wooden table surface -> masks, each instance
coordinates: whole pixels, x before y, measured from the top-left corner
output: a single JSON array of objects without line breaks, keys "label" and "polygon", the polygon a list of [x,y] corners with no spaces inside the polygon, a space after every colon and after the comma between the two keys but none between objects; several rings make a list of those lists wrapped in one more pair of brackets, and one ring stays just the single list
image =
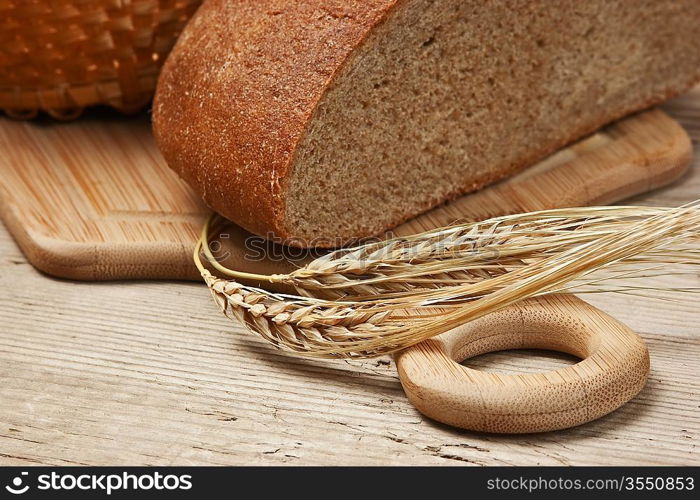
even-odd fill
[{"label": "wooden table surface", "polygon": [[[0,224],[0,465],[56,464],[123,465],[251,464],[454,465],[634,465],[641,464],[700,465],[700,301],[695,294],[668,302],[607,293],[583,297],[639,332],[649,345],[652,362],[651,378],[640,395],[621,409],[597,421],[569,430],[536,435],[494,436],[456,430],[422,417],[406,400],[390,358],[355,361],[308,361],[291,358],[274,350],[218,313],[204,284],[177,282],[137,282],[81,283],[53,279],[33,269]],[[694,140],[696,158],[692,172],[670,187],[632,200],[634,204],[678,205],[700,197],[700,87],[692,92],[663,106],[687,128]],[[555,368],[576,361],[566,356],[527,352],[493,353],[470,361],[468,366],[511,373]],[[699,287],[700,276],[690,280]]]}]

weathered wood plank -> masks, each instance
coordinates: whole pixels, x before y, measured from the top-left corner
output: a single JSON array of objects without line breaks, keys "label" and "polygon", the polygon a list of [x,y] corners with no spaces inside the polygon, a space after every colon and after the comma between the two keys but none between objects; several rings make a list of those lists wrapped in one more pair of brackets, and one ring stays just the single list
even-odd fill
[{"label": "weathered wood plank", "polygon": [[[648,385],[637,398],[609,416],[574,429],[541,435],[490,436],[451,429],[425,419],[406,401],[390,358],[363,361],[325,362],[294,359],[274,351],[217,313],[204,286],[182,282],[76,283],[52,279],[32,269],[4,228],[0,232],[0,465],[59,464],[421,464],[612,464],[700,464],[697,448],[700,438],[700,310],[696,297],[670,303],[610,294],[583,297],[640,332],[649,345],[653,367]],[[680,205],[700,195],[700,89],[665,106],[692,133],[697,155],[692,173],[673,186],[632,200],[636,203]],[[508,370],[552,368],[571,360],[500,353],[470,361],[472,367]]]}]

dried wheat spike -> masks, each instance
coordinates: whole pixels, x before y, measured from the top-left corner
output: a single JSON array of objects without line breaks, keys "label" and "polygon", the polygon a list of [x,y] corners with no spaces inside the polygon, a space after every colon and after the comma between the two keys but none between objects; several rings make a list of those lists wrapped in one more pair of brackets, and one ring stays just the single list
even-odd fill
[{"label": "dried wheat spike", "polygon": [[[497,277],[533,262],[620,232],[622,225],[662,217],[667,219],[680,209],[633,207],[594,207],[590,208],[552,210],[507,216],[440,229],[405,238],[397,238],[378,243],[332,252],[279,279],[295,286],[301,295],[340,298],[350,295],[356,300],[368,300],[415,293],[420,290],[428,290],[475,283]],[[698,237],[692,232],[683,235],[681,239]],[[697,208],[687,207],[690,215],[697,214]],[[672,257],[657,250],[657,257]],[[677,238],[667,243],[678,246]]]},{"label": "dried wheat spike", "polygon": [[[254,275],[227,269],[216,262],[208,249],[208,226],[204,228],[194,255],[195,263],[225,314],[235,318],[279,348],[298,354],[320,357],[367,357],[399,350],[524,299],[567,289],[580,282],[594,287],[608,279],[639,275],[646,276],[663,264],[685,264],[697,269],[700,264],[699,240],[700,210],[697,202],[688,206],[672,209],[598,207],[522,214],[428,232],[402,241],[394,240],[334,253],[288,275]],[[214,277],[202,264],[199,254],[202,250],[215,268],[235,278],[250,278],[295,285],[300,291],[300,295],[281,295]],[[321,296],[320,286],[342,290],[342,298],[329,299]],[[607,275],[600,276],[591,274],[601,270],[612,271]],[[419,259],[408,252],[412,247]],[[440,246],[446,240],[452,243]]]},{"label": "dried wheat spike", "polygon": [[[372,308],[352,307],[330,302],[300,298],[289,298],[248,287],[234,281],[218,279],[205,270],[202,275],[219,307],[225,315],[242,323],[278,348],[294,353],[315,354],[327,357],[373,356],[393,350],[401,346],[392,344],[391,337],[407,333],[416,322],[399,317],[392,319],[392,310],[382,310],[375,312]],[[367,348],[356,352],[345,349],[352,346],[367,343]],[[381,342],[381,349],[370,348],[377,341]]]}]

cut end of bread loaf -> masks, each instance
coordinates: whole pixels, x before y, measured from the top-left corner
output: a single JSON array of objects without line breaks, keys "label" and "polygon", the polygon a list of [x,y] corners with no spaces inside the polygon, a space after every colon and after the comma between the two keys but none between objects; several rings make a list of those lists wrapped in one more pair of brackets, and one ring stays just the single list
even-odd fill
[{"label": "cut end of bread loaf", "polygon": [[[187,29],[164,69],[154,107],[155,132],[167,161],[219,212],[260,235],[278,237],[299,246],[334,246],[382,232],[454,196],[483,186],[532,164],[557,149],[611,121],[687,89],[700,75],[700,3],[693,0],[632,2],[599,0],[589,2],[421,0],[350,2],[275,2],[285,7],[276,12],[249,1],[231,3],[210,0]],[[211,24],[212,19],[223,19],[224,26]]]}]

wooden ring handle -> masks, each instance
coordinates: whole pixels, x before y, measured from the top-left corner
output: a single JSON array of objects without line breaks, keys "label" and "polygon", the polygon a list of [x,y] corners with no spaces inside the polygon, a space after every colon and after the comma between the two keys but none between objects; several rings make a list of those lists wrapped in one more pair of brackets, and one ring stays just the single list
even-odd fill
[{"label": "wooden ring handle", "polygon": [[[618,408],[637,394],[644,387],[649,371],[649,356],[646,346],[640,337],[623,324],[585,302],[571,295],[550,295],[521,302],[411,347],[397,354],[396,361],[401,382],[410,401],[424,414],[440,422],[471,430],[499,433],[523,433],[548,431],[572,427],[598,418]],[[482,353],[519,348],[547,349],[568,353],[583,359],[579,363],[554,371],[533,374],[511,375],[484,372],[462,366],[459,362]]]}]

